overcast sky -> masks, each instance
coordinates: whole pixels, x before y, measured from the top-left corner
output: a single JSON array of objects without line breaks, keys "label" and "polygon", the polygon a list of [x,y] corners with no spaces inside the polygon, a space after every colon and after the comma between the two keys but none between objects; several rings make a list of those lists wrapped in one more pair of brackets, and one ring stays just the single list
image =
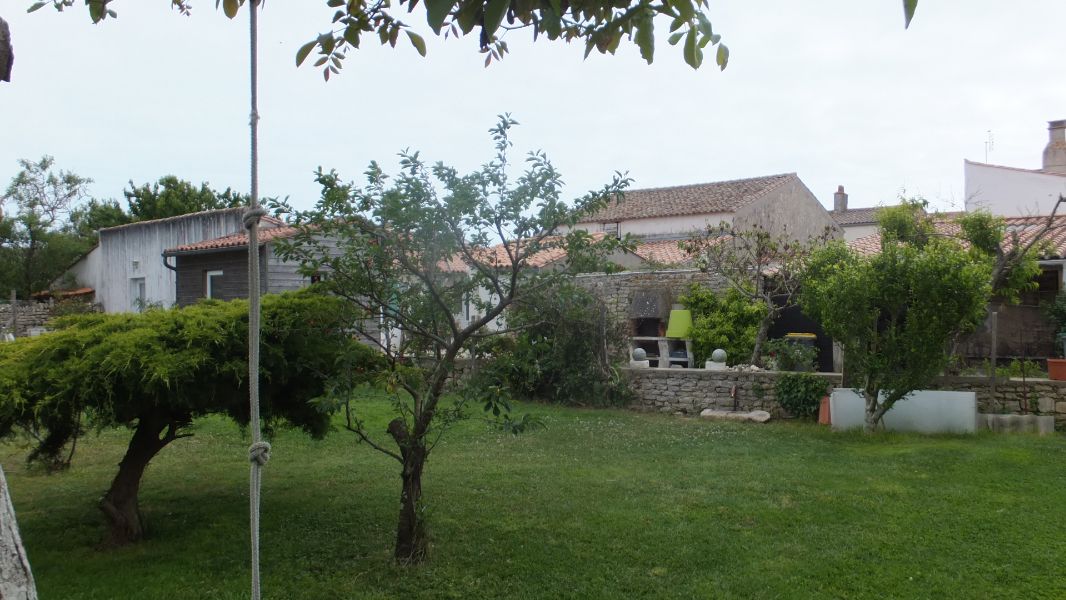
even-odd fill
[{"label": "overcast sky", "polygon": [[[395,171],[395,152],[408,147],[467,171],[493,155],[487,131],[498,113],[509,112],[522,124],[514,137],[519,152],[543,148],[563,174],[572,197],[607,182],[614,171],[628,171],[637,188],[688,184],[794,171],[827,207],[838,184],[846,186],[853,207],[892,202],[901,190],[923,195],[941,208],[962,207],[962,159],[984,161],[987,130],[995,136],[988,162],[1038,169],[1048,120],[1066,118],[1066,4],[1059,0],[938,2],[923,0],[910,30],[904,30],[900,0],[794,2],[787,0],[711,2],[710,19],[732,52],[729,67],[721,73],[710,59],[698,72],[689,68],[661,30],[654,65],[645,65],[634,47],[623,45],[617,56],[583,56],[583,46],[531,39],[527,31],[509,33],[510,55],[485,69],[474,37],[442,40],[428,34],[421,5],[408,19],[426,36],[430,55],[423,60],[408,44],[386,49],[369,43],[350,56],[341,75],[326,83],[316,69],[294,67],[295,50],[328,26],[331,12],[322,0],[268,1],[261,20],[261,194],[290,197],[300,207],[309,207],[319,195],[311,174],[319,164],[356,179],[373,158]],[[210,0],[196,0],[192,17],[178,16],[165,0],[114,0],[120,18],[93,26],[82,3],[62,14],[46,9],[26,15],[30,0],[1,0],[0,15],[10,23],[16,56],[12,84],[0,84],[0,181],[5,185],[18,170],[17,159],[54,155],[58,166],[95,179],[90,191],[98,198],[120,198],[128,179],[139,184],[169,174],[221,188],[248,189],[247,18],[227,21]]]}]

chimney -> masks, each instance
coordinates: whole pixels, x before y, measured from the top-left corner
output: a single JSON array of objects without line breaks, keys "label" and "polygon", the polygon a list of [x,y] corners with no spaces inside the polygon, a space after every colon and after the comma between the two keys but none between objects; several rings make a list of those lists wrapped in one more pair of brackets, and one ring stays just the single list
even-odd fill
[{"label": "chimney", "polygon": [[1043,170],[1048,172],[1066,174],[1066,120],[1049,121],[1049,141],[1043,153]]},{"label": "chimney", "polygon": [[848,195],[844,190],[843,186],[839,185],[834,197],[834,207],[833,212],[842,213],[848,211]]}]

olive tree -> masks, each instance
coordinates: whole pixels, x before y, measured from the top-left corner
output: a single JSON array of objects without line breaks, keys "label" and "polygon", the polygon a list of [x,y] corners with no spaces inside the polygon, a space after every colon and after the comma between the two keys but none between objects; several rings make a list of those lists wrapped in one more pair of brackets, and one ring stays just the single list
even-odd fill
[{"label": "olive tree", "polygon": [[[127,427],[133,432],[117,473],[99,504],[106,518],[112,545],[139,541],[145,534],[138,501],[141,479],[151,460],[170,443],[193,434],[190,428],[198,416],[224,413],[243,425],[248,421],[246,340],[247,330],[247,302],[207,302],[180,309],[150,310],[140,314],[89,314],[61,318],[51,333],[0,345],[0,437],[23,431],[36,441],[29,458],[55,468],[69,466],[78,439],[90,428]],[[365,372],[375,363],[370,350],[350,338],[344,305],[321,294],[299,293],[265,297],[264,306],[264,340],[262,360],[263,409],[268,423],[296,425],[315,437],[326,433],[330,418],[308,402],[324,392],[327,376],[341,358],[350,363],[356,358]]]},{"label": "olive tree", "polygon": [[[491,131],[497,156],[474,173],[463,175],[443,164],[427,165],[416,152],[401,153],[402,172],[390,179],[376,162],[368,167],[366,186],[345,183],[335,171],[317,173],[323,189],[319,203],[310,211],[295,211],[282,201],[278,210],[290,212],[300,232],[278,248],[286,259],[300,263],[305,274],[323,276],[322,286],[365,315],[355,326],[365,339],[379,347],[390,367],[389,388],[394,394],[395,417],[386,429],[391,445],[366,429],[353,399],[338,392],[338,401],[348,418],[348,428],[364,442],[401,464],[401,488],[395,559],[407,563],[423,561],[428,546],[422,505],[422,473],[435,444],[449,423],[461,415],[463,395],[456,406],[440,405],[459,358],[471,354],[479,343],[508,331],[502,321],[506,308],[558,283],[592,255],[604,256],[624,243],[609,236],[592,236],[582,231],[562,232],[575,225],[581,216],[605,206],[629,184],[620,174],[602,189],[577,199],[572,208],[561,199],[563,180],[547,158],[539,152],[528,154],[525,171],[512,181],[508,168],[510,118],[503,117]],[[477,399],[499,414],[501,397],[479,395]]]}]

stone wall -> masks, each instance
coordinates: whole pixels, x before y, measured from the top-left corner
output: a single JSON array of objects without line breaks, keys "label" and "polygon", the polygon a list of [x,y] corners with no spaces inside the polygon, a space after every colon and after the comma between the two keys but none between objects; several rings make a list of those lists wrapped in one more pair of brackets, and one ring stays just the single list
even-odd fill
[{"label": "stone wall", "polygon": [[1029,379],[1023,382],[1020,378],[1004,379],[997,379],[993,390],[992,378],[983,377],[941,377],[933,384],[932,389],[960,391],[972,391],[976,393],[980,412],[992,413],[1016,413],[1021,412],[1022,403],[1028,403],[1041,414],[1056,416],[1057,429],[1066,425],[1066,381],[1042,379]]},{"label": "stone wall", "polygon": [[[709,408],[721,410],[766,410],[776,417],[783,416],[783,412],[775,400],[775,383],[782,373],[766,371],[753,372],[735,371],[711,371],[703,369],[628,369],[623,369],[637,398],[632,407],[638,410],[698,415],[700,411]],[[839,385],[841,374],[831,373],[817,373],[827,381],[827,387]]]},{"label": "stone wall", "polygon": [[[17,328],[16,337],[23,337],[40,330],[46,325],[49,320],[60,314],[69,314],[73,312],[83,312],[98,311],[100,306],[71,300],[59,302],[19,302],[17,306]],[[11,305],[3,302],[0,306],[0,336],[5,335],[11,331]]]},{"label": "stone wall", "polygon": [[[783,373],[766,371],[755,372],[711,371],[700,369],[628,369],[623,369],[637,398],[632,406],[635,410],[696,415],[705,408],[724,410],[765,410],[777,417],[785,415],[775,400],[776,381]],[[1066,427],[1066,382],[1032,378],[1023,383],[1021,379],[997,380],[994,391],[991,378],[981,377],[941,377],[929,388],[933,389],[975,392],[980,412],[995,413],[1007,412],[1018,413],[1026,399],[1042,414],[1053,414],[1056,418],[1057,427]],[[827,386],[840,386],[841,375],[837,373],[818,373],[827,380]]]},{"label": "stone wall", "polygon": [[673,303],[678,303],[677,298],[685,292],[694,282],[716,289],[725,289],[726,283],[719,275],[702,272],[696,269],[649,271],[628,271],[610,274],[586,274],[575,276],[574,283],[592,293],[604,302],[611,317],[624,321],[629,320],[629,307],[637,290],[668,290]]},{"label": "stone wall", "polygon": [[[42,327],[52,318],[52,305],[47,303],[25,302],[19,302],[17,306],[17,328],[16,337],[22,337],[28,335],[30,329]],[[10,303],[0,304],[0,336],[11,332],[11,307]]]}]

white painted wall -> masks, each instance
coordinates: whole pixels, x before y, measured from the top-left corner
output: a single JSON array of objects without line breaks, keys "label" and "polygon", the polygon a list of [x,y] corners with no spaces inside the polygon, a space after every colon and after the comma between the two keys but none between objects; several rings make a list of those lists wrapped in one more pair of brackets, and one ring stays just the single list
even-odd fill
[{"label": "white painted wall", "polygon": [[862,225],[848,225],[842,226],[844,241],[849,243],[857,239],[871,235],[878,232],[878,226],[875,224],[866,224]]},{"label": "white painted wall", "polygon": [[[916,390],[895,404],[882,418],[886,431],[910,431],[926,433],[975,433],[977,426],[977,411],[976,396],[974,392],[965,392],[930,390]],[[865,400],[856,390],[849,388],[834,388],[830,398],[832,429],[843,430],[863,427],[865,422]]]},{"label": "white painted wall", "polygon": [[1066,175],[1009,168],[964,161],[965,195],[965,208],[967,212],[985,209],[996,215],[1008,216],[1048,215],[1060,194],[1066,195]]},{"label": "white painted wall", "polygon": [[[630,234],[637,236],[675,235],[684,236],[703,230],[709,225],[732,224],[732,213],[704,213],[702,214],[658,217],[626,220],[619,223],[619,236]],[[614,224],[610,223],[582,223],[574,228],[593,233],[603,232],[605,226]],[[567,233],[569,228],[561,228],[560,233]]]},{"label": "white painted wall", "polygon": [[101,230],[99,245],[75,264],[70,270],[80,285],[94,288],[96,302],[100,304],[105,312],[129,312],[138,309],[131,295],[131,280],[145,278],[145,301],[170,307],[176,300],[175,273],[163,265],[162,252],[168,248],[220,237],[242,231],[241,208],[190,214],[183,216],[144,222]]}]

